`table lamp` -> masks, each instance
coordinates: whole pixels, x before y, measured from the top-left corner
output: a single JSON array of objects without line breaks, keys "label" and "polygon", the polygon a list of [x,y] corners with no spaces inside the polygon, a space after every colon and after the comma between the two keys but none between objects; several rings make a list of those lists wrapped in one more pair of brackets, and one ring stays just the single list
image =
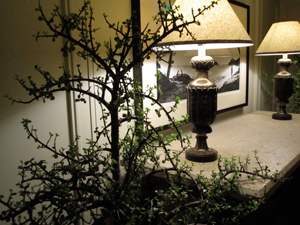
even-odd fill
[{"label": "table lamp", "polygon": [[280,67],[280,72],[275,75],[275,95],[278,100],[279,106],[279,112],[272,114],[272,119],[283,120],[291,120],[293,116],[286,112],[286,104],[289,103],[288,99],[292,96],[293,92],[293,82],[294,78],[288,71],[288,67],[292,64],[292,60],[288,58],[288,54],[300,54],[300,25],[298,21],[286,21],[272,24],[272,25],[256,52],[256,56],[275,55],[282,55],[283,57],[277,61]]},{"label": "table lamp", "polygon": [[[214,122],[217,112],[217,98],[218,88],[215,83],[209,80],[208,75],[209,69],[213,67],[215,62],[212,57],[206,55],[206,49],[215,49],[241,47],[245,47],[253,45],[252,41],[245,29],[227,0],[219,0],[217,4],[209,10],[205,11],[205,13],[198,17],[200,25],[192,24],[188,26],[189,31],[193,34],[194,39],[190,36],[184,34],[180,35],[176,32],[171,33],[158,44],[161,46],[169,46],[169,49],[177,51],[184,50],[198,50],[198,56],[193,57],[190,63],[192,68],[196,70],[197,77],[187,85],[187,112],[189,116],[189,121],[194,125],[192,132],[197,134],[195,147],[186,150],[186,159],[195,162],[210,162],[216,160],[218,154],[216,150],[208,147],[207,142],[207,134],[212,132],[211,124]],[[205,6],[209,6],[212,0],[176,0],[174,4],[180,7],[178,13],[184,15],[184,20],[188,21],[192,20],[192,7],[194,12],[198,12],[198,8]]]}]

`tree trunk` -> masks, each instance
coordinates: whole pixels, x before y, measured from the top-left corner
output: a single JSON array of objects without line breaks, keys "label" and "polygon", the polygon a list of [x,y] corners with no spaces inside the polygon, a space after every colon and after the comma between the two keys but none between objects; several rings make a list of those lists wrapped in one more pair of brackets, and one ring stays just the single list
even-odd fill
[{"label": "tree trunk", "polygon": [[119,151],[120,151],[119,146],[119,123],[118,112],[118,108],[115,104],[115,106],[111,111],[112,130],[111,131],[111,139],[112,145],[111,143],[112,159],[116,162],[113,166],[113,179],[117,182],[117,186],[119,186],[121,183],[120,164],[120,160]]}]

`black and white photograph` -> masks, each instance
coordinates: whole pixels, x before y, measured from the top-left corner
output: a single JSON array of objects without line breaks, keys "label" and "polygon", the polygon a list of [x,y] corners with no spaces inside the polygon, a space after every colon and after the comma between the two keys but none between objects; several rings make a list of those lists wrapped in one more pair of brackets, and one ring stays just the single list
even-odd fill
[{"label": "black and white photograph", "polygon": [[[161,89],[162,93],[159,98],[161,103],[173,102],[177,97],[179,97],[183,100],[187,98],[186,86],[195,78],[196,74],[195,69],[191,68],[189,61],[197,51],[174,51],[172,52],[166,52],[162,60],[157,61],[157,71],[160,75],[160,79],[157,82]],[[240,86],[240,48],[231,48],[233,49],[207,50],[208,54],[214,58],[215,63],[209,72],[209,79],[217,85],[219,94],[239,90]]]}]

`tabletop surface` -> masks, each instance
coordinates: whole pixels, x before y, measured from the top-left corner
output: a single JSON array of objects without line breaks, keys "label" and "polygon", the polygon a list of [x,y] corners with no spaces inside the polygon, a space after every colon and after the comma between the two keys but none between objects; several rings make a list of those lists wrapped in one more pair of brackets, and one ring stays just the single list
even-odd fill
[{"label": "tabletop surface", "polygon": [[[222,158],[228,158],[235,156],[244,159],[249,155],[251,159],[251,166],[255,168],[254,150],[258,150],[258,156],[261,163],[268,166],[272,172],[278,171],[280,176],[284,176],[296,167],[300,160],[300,114],[293,114],[292,120],[285,121],[272,119],[271,116],[274,112],[264,111],[257,111],[255,112],[224,121],[212,125],[213,132],[209,134],[207,141],[209,147],[215,149]],[[242,185],[242,192],[254,196],[261,197],[274,187],[274,182],[267,180],[258,179],[253,182],[247,180],[241,181]],[[195,163],[192,175],[196,176],[202,169],[207,177],[210,177],[211,171],[218,171],[218,163],[217,161],[208,163]],[[174,142],[170,148],[175,151],[182,151],[179,142]],[[195,135],[191,132],[187,135],[192,135],[192,147],[196,142]],[[180,159],[182,162],[186,161],[184,153],[182,153]]]}]

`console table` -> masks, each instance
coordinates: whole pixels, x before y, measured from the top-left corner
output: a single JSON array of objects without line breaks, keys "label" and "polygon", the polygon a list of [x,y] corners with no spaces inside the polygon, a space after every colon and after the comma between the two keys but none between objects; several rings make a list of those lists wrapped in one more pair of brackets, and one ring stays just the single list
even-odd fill
[{"label": "console table", "polygon": [[[229,158],[233,156],[245,158],[249,155],[251,159],[250,166],[254,167],[254,150],[257,150],[260,162],[264,165],[268,166],[272,172],[278,171],[281,177],[288,176],[297,168],[300,163],[300,114],[292,114],[292,120],[285,121],[272,119],[273,112],[263,111],[258,111],[217,123],[212,125],[213,132],[207,136],[208,146],[217,150],[219,155],[223,157]],[[275,186],[273,181],[258,179],[253,182],[241,179],[242,188],[242,192],[257,197],[269,196],[278,188],[279,182]],[[195,163],[192,175],[195,176],[202,170],[204,170],[204,174],[209,178],[212,170],[218,171],[217,161],[208,163]],[[181,151],[179,143],[174,142],[170,148],[175,151]],[[192,135],[192,146],[194,146],[196,141],[195,136],[191,131],[184,134]],[[185,160],[185,154],[182,152],[180,159],[183,163]]]}]

